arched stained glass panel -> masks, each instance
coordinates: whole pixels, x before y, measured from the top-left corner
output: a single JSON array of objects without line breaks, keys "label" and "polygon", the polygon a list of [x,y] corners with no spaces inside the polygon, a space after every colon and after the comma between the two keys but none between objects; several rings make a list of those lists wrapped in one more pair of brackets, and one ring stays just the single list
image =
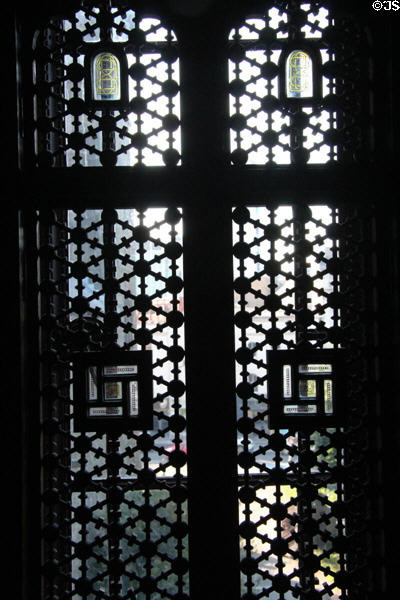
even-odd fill
[{"label": "arched stained glass panel", "polygon": [[312,97],[313,93],[312,60],[310,56],[305,52],[301,50],[295,50],[288,55],[286,66],[286,91],[287,97],[296,98]]},{"label": "arched stained glass panel", "polygon": [[118,60],[113,54],[106,52],[96,55],[92,66],[93,88],[93,94],[94,100],[119,100],[121,96],[120,69]]}]

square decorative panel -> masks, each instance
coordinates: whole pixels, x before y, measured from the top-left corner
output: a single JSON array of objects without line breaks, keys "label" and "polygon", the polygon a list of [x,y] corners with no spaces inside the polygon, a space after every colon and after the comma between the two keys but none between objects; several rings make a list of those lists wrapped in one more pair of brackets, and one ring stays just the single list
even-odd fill
[{"label": "square decorative panel", "polygon": [[274,429],[282,429],[293,428],[298,429],[321,427],[329,427],[341,425],[346,389],[344,382],[343,351],[324,349],[306,351],[302,350],[272,351],[267,351],[267,364],[269,372],[270,387],[269,391],[270,413],[270,426]]},{"label": "square decorative panel", "polygon": [[122,351],[78,353],[73,361],[75,427],[77,431],[123,432],[129,430],[151,429],[153,425],[152,408],[153,397],[152,390],[151,351]]}]

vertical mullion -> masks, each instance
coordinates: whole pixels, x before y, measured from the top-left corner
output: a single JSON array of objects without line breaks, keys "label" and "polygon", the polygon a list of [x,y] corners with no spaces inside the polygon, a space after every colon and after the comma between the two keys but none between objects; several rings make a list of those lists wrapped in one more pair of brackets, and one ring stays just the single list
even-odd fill
[{"label": "vertical mullion", "polygon": [[225,83],[228,79],[224,54],[224,33],[212,13],[182,29],[180,39],[182,48],[181,71],[183,146],[183,164],[192,175],[188,192],[190,196],[184,212],[184,262],[185,284],[187,406],[188,430],[188,460],[190,589],[192,600],[229,598],[235,600],[239,597],[239,557],[235,422],[236,418],[233,309],[233,276],[231,202],[221,183],[224,178],[216,176],[225,166],[227,159],[224,120],[229,111]]},{"label": "vertical mullion", "polygon": [[[185,241],[185,283],[187,368],[189,497],[191,526],[190,559],[193,567],[191,575],[191,590],[194,598],[198,597],[219,598],[225,594],[231,598],[235,598],[238,561],[237,503],[236,464],[234,358],[232,281],[231,264],[231,246],[228,242],[229,236],[222,232],[231,212],[228,207],[214,207],[214,211],[209,207],[207,212],[214,225],[213,232],[209,232],[202,208],[196,206],[186,211],[186,227],[191,229],[190,236]],[[217,582],[210,589],[210,581]],[[203,243],[208,234],[208,243]]]}]

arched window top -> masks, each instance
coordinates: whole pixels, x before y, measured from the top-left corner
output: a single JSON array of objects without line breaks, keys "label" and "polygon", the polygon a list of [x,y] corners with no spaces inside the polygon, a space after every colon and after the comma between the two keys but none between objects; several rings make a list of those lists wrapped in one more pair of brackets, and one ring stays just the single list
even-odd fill
[{"label": "arched window top", "polygon": [[323,32],[330,24],[330,18],[328,9],[322,6],[318,6],[314,3],[304,3],[299,8],[291,9],[274,6],[270,6],[263,16],[246,19],[244,23],[240,26],[231,30],[229,39],[253,40],[259,39],[261,30],[265,33],[269,31],[271,38],[282,39],[287,39],[289,36],[289,31],[294,29],[290,24],[293,20],[293,14],[297,13],[301,15],[301,26],[297,28],[298,37],[304,39],[313,39],[322,38]]},{"label": "arched window top", "polygon": [[[111,19],[111,26],[106,35],[114,42],[124,43],[132,39],[135,31],[139,30],[144,33],[146,43],[157,42],[177,41],[175,33],[171,30],[163,26],[159,19],[152,17],[138,16],[137,12],[131,9],[127,9],[123,10],[115,6],[111,6],[107,13]],[[101,18],[105,9],[104,2],[96,2],[90,10],[80,10],[74,14],[73,18],[67,18],[63,19],[63,26],[65,31],[73,30],[75,28],[82,32],[82,38],[85,43],[97,43],[104,40],[105,36],[101,26]]]},{"label": "arched window top", "polygon": [[180,109],[178,44],[174,31],[155,17],[149,17],[139,10],[124,7],[123,2],[85,1],[81,5],[81,9],[49,20],[45,28],[35,35],[32,70],[34,87],[35,150],[37,166],[151,166],[178,165],[180,161]]},{"label": "arched window top", "polygon": [[[287,2],[269,6],[264,14],[246,19],[231,30],[229,38],[230,124],[231,159],[234,165],[292,164],[345,162],[354,161],[360,142],[360,127],[357,127],[359,106],[362,102],[356,78],[362,78],[361,53],[353,48],[360,47],[363,39],[360,24],[349,18],[334,16],[334,7],[329,10],[318,1],[304,3]],[[345,124],[350,135],[346,140],[337,130],[340,121],[342,131]]]}]

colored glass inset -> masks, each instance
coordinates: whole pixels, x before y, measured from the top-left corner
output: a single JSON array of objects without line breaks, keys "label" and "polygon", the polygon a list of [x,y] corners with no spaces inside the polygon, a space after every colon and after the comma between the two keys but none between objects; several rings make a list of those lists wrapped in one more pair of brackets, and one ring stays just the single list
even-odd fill
[{"label": "colored glass inset", "polygon": [[325,413],[330,416],[333,412],[333,401],[332,384],[332,380],[324,380],[324,401]]},{"label": "colored glass inset", "polygon": [[129,389],[130,415],[133,416],[137,415],[139,411],[138,410],[138,382],[135,380],[129,382]]},{"label": "colored glass inset", "polygon": [[106,382],[104,385],[104,399],[110,401],[112,401],[122,399],[122,383],[120,382]]},{"label": "colored glass inset", "polygon": [[104,407],[98,406],[100,407],[93,407],[89,408],[89,416],[92,417],[101,417],[118,416],[122,416],[123,412],[123,411],[122,407]]},{"label": "colored glass inset", "polygon": [[103,369],[103,374],[106,376],[124,376],[133,375],[138,373],[138,369],[137,365],[126,365],[116,366],[105,366]]},{"label": "colored glass inset", "polygon": [[330,364],[300,364],[299,367],[299,373],[320,374],[328,373],[332,373],[332,365]]},{"label": "colored glass inset", "polygon": [[300,380],[299,383],[299,394],[300,398],[315,398],[316,396],[316,381],[314,380],[309,379],[307,380]]},{"label": "colored glass inset", "polygon": [[291,398],[292,396],[292,383],[291,366],[289,365],[284,365],[283,368],[283,377],[284,397],[287,398]]},{"label": "colored glass inset", "polygon": [[299,415],[316,414],[317,412],[317,406],[308,404],[309,405],[285,405],[284,408],[284,414],[289,415]]},{"label": "colored glass inset", "polygon": [[89,400],[92,401],[97,400],[97,368],[94,366],[92,366],[88,368],[87,373],[88,380],[89,394]]},{"label": "colored glass inset", "polygon": [[94,100],[120,100],[120,72],[119,61],[112,53],[104,52],[95,57],[93,65],[93,96]]},{"label": "colored glass inset", "polygon": [[301,50],[295,50],[289,54],[286,67],[286,93],[288,97],[296,98],[311,97],[313,94],[312,67],[312,61],[309,55],[305,52]]}]

